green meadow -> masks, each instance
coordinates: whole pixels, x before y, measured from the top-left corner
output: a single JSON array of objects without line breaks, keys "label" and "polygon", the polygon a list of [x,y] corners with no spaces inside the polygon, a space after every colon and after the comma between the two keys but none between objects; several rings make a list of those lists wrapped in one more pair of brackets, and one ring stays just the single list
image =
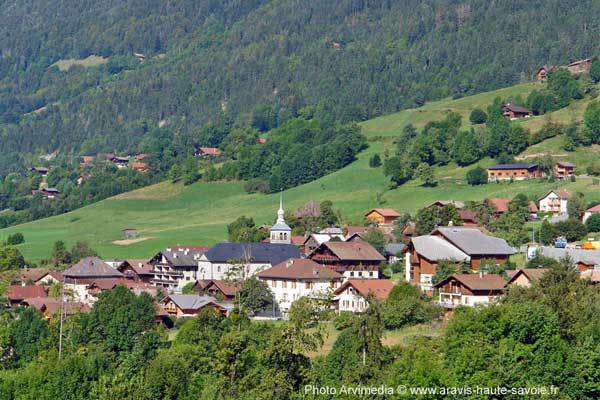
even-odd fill
[{"label": "green meadow", "polygon": [[[0,241],[5,239],[10,233],[23,232],[26,242],[19,247],[27,259],[34,262],[49,256],[54,241],[62,240],[69,246],[79,240],[87,240],[104,258],[139,258],[148,257],[167,245],[210,245],[227,238],[226,225],[241,215],[252,216],[257,224],[272,223],[276,216],[279,194],[246,194],[242,182],[197,183],[189,186],[165,182],[111,198],[66,214],[0,230]],[[340,211],[347,223],[360,223],[365,212],[371,208],[380,206],[391,207],[403,212],[414,212],[425,205],[438,199],[481,200],[487,197],[511,197],[519,193],[538,197],[549,189],[563,187],[587,193],[589,199],[600,199],[599,187],[593,179],[580,179],[576,182],[559,182],[535,181],[469,186],[464,180],[466,169],[452,164],[434,169],[439,185],[432,188],[422,187],[419,181],[412,181],[394,190],[390,190],[389,182],[382,172],[382,167],[369,169],[368,160],[374,153],[394,152],[394,138],[408,122],[422,128],[428,121],[442,119],[447,112],[455,111],[463,115],[463,125],[469,126],[468,116],[473,107],[485,108],[496,97],[524,95],[541,84],[529,83],[455,100],[449,99],[429,103],[420,108],[407,110],[370,120],[361,124],[369,140],[369,148],[361,153],[356,161],[343,169],[312,182],[283,192],[284,203],[287,210],[294,210],[309,201],[331,200]],[[561,149],[562,138],[558,136],[531,147],[523,155],[534,155],[546,152],[577,163],[580,170],[598,158],[599,152],[596,146],[568,153]],[[548,119],[558,122],[567,122],[574,118],[581,118],[586,100],[547,116],[529,118],[521,123],[533,130],[538,129]],[[121,232],[123,228],[136,228],[139,233],[137,240],[124,241]],[[493,164],[492,160],[486,159],[479,163],[483,167]]]}]

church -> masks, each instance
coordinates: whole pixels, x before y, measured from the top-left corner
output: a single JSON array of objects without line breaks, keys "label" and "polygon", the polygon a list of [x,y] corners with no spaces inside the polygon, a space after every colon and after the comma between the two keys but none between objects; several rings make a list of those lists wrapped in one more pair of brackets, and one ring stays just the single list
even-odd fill
[{"label": "church", "polygon": [[281,196],[279,209],[277,213],[277,220],[275,224],[270,228],[270,243],[275,244],[292,244],[292,234],[291,236],[292,229],[286,224],[284,216],[283,201]]}]

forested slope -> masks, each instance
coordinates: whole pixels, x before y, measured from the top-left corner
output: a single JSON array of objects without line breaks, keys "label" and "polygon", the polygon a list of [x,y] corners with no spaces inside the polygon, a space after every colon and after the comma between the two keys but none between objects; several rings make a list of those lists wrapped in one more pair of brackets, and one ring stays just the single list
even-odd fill
[{"label": "forested slope", "polygon": [[[321,118],[344,121],[359,120],[421,104],[426,100],[473,93],[530,79],[535,68],[543,63],[557,64],[597,53],[600,6],[595,1],[456,1],[450,0],[406,1],[326,0],[180,1],[137,0],[119,1],[30,0],[26,1],[0,1],[0,160],[0,175],[19,167],[24,153],[61,151],[76,154],[104,151],[134,151],[143,136],[163,120],[178,134],[194,138],[206,123],[249,125],[253,119],[268,120],[267,128],[308,110]],[[50,66],[58,60],[84,58],[93,53],[107,58],[108,63],[94,67],[75,66],[64,73]],[[146,54],[143,63],[132,56],[134,51]]]}]

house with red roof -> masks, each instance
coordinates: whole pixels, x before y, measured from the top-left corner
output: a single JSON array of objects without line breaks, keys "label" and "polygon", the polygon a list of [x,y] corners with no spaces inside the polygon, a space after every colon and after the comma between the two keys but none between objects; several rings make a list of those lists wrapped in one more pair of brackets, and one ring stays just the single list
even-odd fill
[{"label": "house with red roof", "polygon": [[193,290],[199,293],[214,297],[219,300],[228,301],[234,301],[236,295],[240,289],[240,284],[236,282],[231,282],[223,280],[211,279],[205,280],[197,280],[193,287]]},{"label": "house with red roof", "polygon": [[571,195],[571,193],[566,189],[556,189],[549,191],[541,197],[539,199],[539,210],[542,212],[546,212],[554,214],[568,214],[568,201]]},{"label": "house with red roof", "polygon": [[392,280],[386,279],[347,279],[334,293],[334,300],[337,305],[338,312],[363,312],[368,306],[367,298],[371,295],[377,300],[382,301],[387,299],[396,283]]},{"label": "house with red roof", "polygon": [[280,311],[285,315],[289,310],[293,302],[302,297],[307,297],[315,299],[324,299],[342,284],[343,279],[343,275],[330,268],[325,267],[317,263],[310,259],[299,259],[288,259],[270,268],[256,274],[257,278],[267,284],[270,288],[274,295],[275,301]]},{"label": "house with red roof", "polygon": [[397,219],[402,215],[393,209],[389,208],[375,208],[365,213],[365,218],[379,225],[392,225],[396,219]]},{"label": "house with red roof", "polygon": [[[494,217],[498,218],[509,210],[509,205],[512,199],[508,198],[489,198],[485,200],[486,204],[492,208]],[[528,205],[528,209],[530,214],[530,219],[537,219],[538,208],[534,201],[529,201]]]},{"label": "house with red roof", "polygon": [[197,157],[217,157],[221,155],[222,153],[220,149],[213,147],[197,147],[194,154]]},{"label": "house with red roof", "polygon": [[543,268],[526,268],[524,269],[516,270],[510,276],[505,286],[508,287],[512,286],[529,287],[535,282],[539,280],[549,269]]},{"label": "house with red roof", "polygon": [[460,274],[454,275],[442,280],[432,287],[438,290],[439,296],[439,304],[446,308],[454,308],[460,306],[467,306],[472,307],[478,305],[486,305],[491,303],[498,299],[503,293],[506,283],[505,279],[501,275],[493,274],[476,273],[474,274]]},{"label": "house with red roof", "polygon": [[43,286],[35,285],[12,285],[8,287],[5,295],[8,299],[11,306],[16,306],[21,304],[23,300],[27,298],[38,297],[48,297],[47,290]]},{"label": "house with red roof", "polygon": [[583,218],[583,222],[585,223],[588,218],[592,215],[598,213],[600,213],[600,204],[596,205],[587,209],[584,213]]},{"label": "house with red roof", "polygon": [[335,270],[348,278],[366,278],[375,279],[379,278],[379,271],[381,263],[385,261],[385,257],[381,254],[372,246],[368,242],[360,240],[361,241],[349,241],[343,242],[329,241],[323,243],[309,254],[308,258],[321,265]]}]

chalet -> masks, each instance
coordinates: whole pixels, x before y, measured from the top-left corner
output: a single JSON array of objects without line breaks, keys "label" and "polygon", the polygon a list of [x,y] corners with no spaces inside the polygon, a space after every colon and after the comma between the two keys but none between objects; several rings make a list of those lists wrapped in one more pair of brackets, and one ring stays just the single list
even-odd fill
[{"label": "chalet", "polygon": [[48,320],[57,314],[60,314],[62,307],[63,316],[69,316],[81,313],[86,313],[91,310],[88,305],[78,302],[66,302],[62,303],[60,298],[42,297],[25,298],[21,304],[24,306],[32,307],[39,311],[43,315],[46,320]]},{"label": "chalet", "polygon": [[535,249],[535,253],[559,261],[563,260],[567,258],[571,261],[580,272],[583,272],[587,270],[592,270],[600,268],[600,250],[590,250],[566,248],[558,248],[546,246],[541,246]]},{"label": "chalet", "polygon": [[588,218],[592,215],[598,213],[600,213],[600,204],[599,204],[587,209],[584,213],[583,218],[583,222],[585,223]]},{"label": "chalet", "polygon": [[497,181],[520,180],[525,180],[535,178],[539,178],[543,176],[543,174],[538,164],[517,163],[513,164],[498,164],[487,168],[488,176],[488,181],[492,182]]},{"label": "chalet", "polygon": [[556,162],[553,168],[553,174],[555,178],[560,179],[566,179],[574,176],[575,165],[569,162],[564,161]]},{"label": "chalet", "polygon": [[473,211],[469,210],[459,210],[458,214],[463,226],[470,226],[474,227],[479,226],[479,224],[477,218],[477,213]]},{"label": "chalet", "polygon": [[193,287],[194,291],[198,292],[198,293],[213,297],[219,300],[228,301],[234,301],[236,295],[240,289],[240,284],[235,282],[230,282],[223,280],[198,280]]},{"label": "chalet", "polygon": [[94,156],[81,156],[81,159],[80,164],[83,166],[88,166],[92,164],[94,162],[95,158]]},{"label": "chalet", "polygon": [[48,174],[49,170],[48,168],[44,167],[33,167],[28,170],[30,171],[44,177],[45,176]]},{"label": "chalet", "polygon": [[412,238],[404,250],[405,256],[405,277],[406,281],[418,286],[422,291],[432,295],[432,281],[437,272],[437,266],[441,261],[457,264],[470,262],[470,256],[447,241],[440,237],[431,235],[425,235]]},{"label": "chalet", "polygon": [[479,269],[482,260],[493,261],[498,264],[502,264],[508,260],[509,256],[513,255],[516,251],[504,241],[506,240],[483,234],[479,229],[467,227],[440,227],[432,232],[432,236],[439,236],[459,249],[470,257],[470,268],[475,271]]},{"label": "chalet", "polygon": [[545,268],[526,268],[515,271],[509,278],[505,286],[507,287],[514,286],[525,287],[529,287],[535,282],[539,280],[544,273],[549,270]]},{"label": "chalet", "polygon": [[62,282],[62,275],[60,272],[47,269],[43,268],[23,268],[25,269],[20,269],[18,275],[12,280],[16,283],[19,283],[23,285],[50,285],[54,283]]},{"label": "chalet", "polygon": [[506,282],[500,275],[479,273],[477,274],[461,274],[453,275],[435,284],[434,288],[438,290],[439,294],[439,304],[446,308],[454,308],[460,306],[469,306],[484,305],[492,303],[502,295]]},{"label": "chalet", "polygon": [[56,271],[48,271],[41,276],[36,280],[35,280],[33,284],[46,286],[49,285],[61,283],[64,279],[61,272]]},{"label": "chalet", "polygon": [[442,208],[450,205],[457,209],[461,209],[465,207],[465,206],[464,202],[460,201],[452,200],[437,200],[425,207],[428,208],[434,207],[437,208]]},{"label": "chalet", "polygon": [[151,283],[154,277],[153,268],[155,267],[146,260],[139,260],[130,259],[119,262],[115,268],[120,272],[128,279],[135,281],[143,282],[147,283]]},{"label": "chalet", "polygon": [[237,277],[241,278],[251,276],[258,272],[269,268],[291,258],[300,258],[301,254],[297,246],[290,244],[260,243],[236,243],[224,242],[215,245],[206,252],[199,258],[198,267],[198,279],[217,279],[219,280],[230,277],[234,278]]},{"label": "chalet", "polygon": [[344,241],[347,239],[341,234],[323,234],[318,233],[307,236],[302,244],[302,246],[305,252],[309,253],[311,252],[322,244],[331,240],[338,241]]},{"label": "chalet", "polygon": [[215,298],[207,296],[174,294],[172,294],[164,298],[161,302],[164,310],[169,314],[178,317],[192,317],[198,315],[204,308],[211,308],[217,313],[224,315],[228,313],[230,307],[224,304],[218,302]]},{"label": "chalet", "polygon": [[387,243],[384,247],[383,254],[388,264],[392,264],[399,261],[403,258],[402,254],[406,246],[404,243]]},{"label": "chalet", "polygon": [[547,81],[547,79],[549,71],[550,71],[548,66],[546,65],[544,65],[537,70],[535,75],[538,82],[543,82]]},{"label": "chalet", "polygon": [[325,267],[331,268],[349,278],[361,278],[378,279],[379,275],[380,265],[385,259],[376,249],[367,242],[363,241],[337,242],[330,241],[324,243],[309,254],[308,258]]},{"label": "chalet", "polygon": [[365,213],[366,219],[371,221],[379,225],[392,225],[395,220],[402,216],[398,212],[390,208],[375,208]]},{"label": "chalet", "polygon": [[180,290],[188,283],[195,282],[198,278],[198,271],[200,259],[208,250],[208,247],[170,246],[155,255],[149,262],[153,267],[152,272],[155,275],[151,282],[157,286],[162,287],[168,290]]},{"label": "chalet", "polygon": [[42,189],[36,190],[32,190],[32,194],[34,195],[39,193],[43,197],[47,199],[53,199],[59,196],[61,192],[54,188],[44,188]]},{"label": "chalet", "polygon": [[36,297],[48,297],[47,290],[43,286],[35,285],[12,285],[7,288],[5,296],[8,300],[11,306],[16,306],[21,304],[21,302],[27,298]]},{"label": "chalet", "polygon": [[585,59],[579,60],[572,62],[566,66],[566,68],[571,74],[575,75],[588,72],[590,71],[592,63],[592,59],[591,58],[587,58]]},{"label": "chalet", "polygon": [[332,269],[324,267],[309,259],[289,259],[278,264],[266,270],[256,273],[258,279],[267,283],[274,295],[274,297],[279,309],[284,315],[287,314],[293,302],[302,297],[308,297],[316,299],[324,299],[342,284],[343,276]]},{"label": "chalet", "polygon": [[407,222],[404,226],[402,230],[402,237],[408,239],[414,236],[416,231],[416,226],[414,222]]},{"label": "chalet", "polygon": [[97,257],[86,257],[68,269],[62,272],[64,279],[64,288],[72,294],[75,300],[83,303],[90,304],[93,300],[87,292],[88,286],[96,280],[110,278],[124,278],[123,274]]},{"label": "chalet", "polygon": [[139,162],[146,160],[149,156],[149,154],[141,153],[142,154],[138,154],[134,156],[135,161],[141,161]]},{"label": "chalet", "polygon": [[150,169],[147,163],[141,162],[133,162],[131,165],[131,169],[139,172],[144,173],[148,172]]},{"label": "chalet", "polygon": [[129,163],[129,157],[125,157],[115,156],[108,161],[110,161],[119,169],[126,169]]},{"label": "chalet", "polygon": [[135,228],[129,227],[121,230],[123,238],[126,239],[132,239],[137,237],[138,235],[138,230]]},{"label": "chalet", "polygon": [[386,279],[349,279],[334,292],[335,297],[334,300],[337,305],[338,312],[355,312],[353,313],[363,312],[368,307],[367,296],[372,296],[377,300],[382,301],[387,299],[392,290],[395,285],[394,281]]},{"label": "chalet", "polygon": [[88,304],[92,304],[96,302],[100,293],[116,288],[118,286],[123,286],[132,291],[134,294],[139,295],[143,293],[147,293],[153,298],[158,295],[158,291],[157,287],[143,282],[130,280],[123,278],[100,278],[92,281],[86,288],[88,297],[87,302]]},{"label": "chalet", "polygon": [[[494,217],[498,218],[499,217],[507,212],[508,212],[510,203],[513,200],[509,198],[489,198],[485,200],[486,204],[492,208],[493,213]],[[538,208],[534,201],[529,201],[528,206],[529,215],[530,219],[537,219]]]},{"label": "chalet", "polygon": [[507,118],[511,119],[528,118],[531,114],[529,110],[525,108],[511,103],[506,103],[502,108],[503,115]]},{"label": "chalet", "polygon": [[539,211],[544,212],[555,214],[568,214],[568,200],[570,197],[570,192],[565,189],[558,189],[556,190],[551,190],[544,195],[538,199],[539,203]]},{"label": "chalet", "polygon": [[197,147],[194,154],[197,157],[217,157],[221,155],[222,153],[220,149],[213,147]]}]

